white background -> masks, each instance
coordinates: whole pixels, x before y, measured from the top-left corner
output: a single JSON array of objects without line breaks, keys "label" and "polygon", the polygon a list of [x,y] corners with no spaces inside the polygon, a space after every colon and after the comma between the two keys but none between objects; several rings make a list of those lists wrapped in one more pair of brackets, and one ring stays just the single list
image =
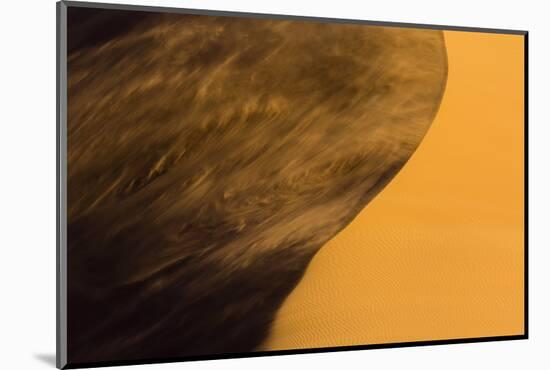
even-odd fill
[{"label": "white background", "polygon": [[[30,369],[53,368],[55,349],[55,44],[55,0],[12,0],[2,2],[0,74],[1,98],[0,112],[0,369]],[[548,157],[549,124],[550,14],[545,1],[463,0],[459,1],[425,0],[337,1],[291,0],[263,1],[241,0],[164,1],[126,0],[135,4],[343,18],[496,28],[526,29],[530,31],[530,89],[530,240],[530,340],[519,341],[453,345],[316,354],[139,366],[134,369],[239,369],[323,368],[362,369],[366,368],[473,369],[489,368],[514,369],[525,367],[533,369],[550,367],[547,353],[550,349],[550,290],[547,285],[549,267],[549,195]]]}]

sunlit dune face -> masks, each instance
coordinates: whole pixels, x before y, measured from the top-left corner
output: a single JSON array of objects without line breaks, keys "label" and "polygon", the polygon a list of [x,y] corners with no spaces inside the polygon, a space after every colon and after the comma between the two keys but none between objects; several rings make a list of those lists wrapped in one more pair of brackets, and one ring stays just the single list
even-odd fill
[{"label": "sunlit dune face", "polygon": [[520,35],[484,34],[469,32],[444,31],[449,67],[445,93],[437,116],[418,149],[392,182],[345,228],[327,243],[313,259],[300,283],[288,297],[278,312],[269,337],[261,347],[266,350],[307,348],[522,335],[525,329],[524,224],[524,37]]}]

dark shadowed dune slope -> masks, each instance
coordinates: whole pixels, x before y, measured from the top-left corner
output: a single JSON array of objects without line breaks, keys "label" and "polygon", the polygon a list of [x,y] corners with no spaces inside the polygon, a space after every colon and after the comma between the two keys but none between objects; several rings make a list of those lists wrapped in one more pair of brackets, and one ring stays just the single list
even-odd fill
[{"label": "dark shadowed dune slope", "polygon": [[447,66],[443,35],[438,31],[292,21],[278,21],[221,17],[135,13],[133,19],[115,12],[69,9],[68,150],[68,329],[69,363],[123,360],[252,351],[264,340],[277,309],[301,277],[307,264],[319,248],[349,223],[404,165],[428,130],[444,92]]}]

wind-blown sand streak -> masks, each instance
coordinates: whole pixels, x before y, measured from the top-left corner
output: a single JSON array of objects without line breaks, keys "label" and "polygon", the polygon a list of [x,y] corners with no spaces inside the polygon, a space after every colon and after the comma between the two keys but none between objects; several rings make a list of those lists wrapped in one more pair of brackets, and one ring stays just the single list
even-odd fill
[{"label": "wind-blown sand streak", "polygon": [[[438,31],[307,22],[161,14],[132,13],[137,21],[123,23],[125,28],[116,27],[124,17],[120,12],[69,9],[68,130],[68,339],[70,363],[153,358],[250,351],[256,349],[267,334],[278,307],[299,280],[313,255],[351,220],[391,180],[415,150],[432,122],[445,88],[447,65],[443,35]],[[105,32],[90,38],[89,31],[103,27]]]}]

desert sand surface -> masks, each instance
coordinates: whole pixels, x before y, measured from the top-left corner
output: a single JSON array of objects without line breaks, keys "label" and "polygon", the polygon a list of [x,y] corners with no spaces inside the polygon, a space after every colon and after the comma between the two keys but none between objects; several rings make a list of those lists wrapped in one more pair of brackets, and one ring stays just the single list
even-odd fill
[{"label": "desert sand surface", "polygon": [[524,259],[523,200],[524,143],[523,118],[523,36],[445,31],[449,68],[446,91],[438,115],[417,151],[394,179],[348,226],[322,248],[312,261],[303,279],[287,299],[278,313],[271,335],[262,347],[266,350],[323,347],[523,334]]}]

